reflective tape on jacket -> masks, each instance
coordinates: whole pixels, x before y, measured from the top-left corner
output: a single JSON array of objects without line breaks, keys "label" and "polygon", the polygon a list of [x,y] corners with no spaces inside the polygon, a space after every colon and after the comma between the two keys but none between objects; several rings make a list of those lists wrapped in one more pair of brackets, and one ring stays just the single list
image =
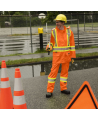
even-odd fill
[{"label": "reflective tape on jacket", "polygon": [[67,46],[70,46],[70,42],[71,30],[69,29],[66,30],[67,34]]},{"label": "reflective tape on jacket", "polygon": [[57,33],[55,28],[52,32],[53,38],[54,36],[55,43],[55,47],[57,47],[58,46],[57,41]]},{"label": "reflective tape on jacket", "polygon": [[51,83],[55,83],[56,78],[49,78],[48,76],[48,82]]},{"label": "reflective tape on jacket", "polygon": [[[66,29],[67,37],[67,46],[70,46],[70,42],[71,30],[70,29]],[[53,38],[54,36],[55,43],[55,47],[58,47],[57,37],[57,33],[55,28],[52,32]]]},{"label": "reflective tape on jacket", "polygon": [[70,51],[75,51],[75,46],[70,46]]},{"label": "reflective tape on jacket", "polygon": [[67,82],[68,77],[60,77],[60,81],[63,82]]},{"label": "reflective tape on jacket", "polygon": [[67,35],[67,46],[63,47],[58,47],[57,37],[57,33],[55,28],[52,32],[53,38],[54,36],[55,44],[53,48],[53,52],[58,52],[71,51],[75,51],[75,46],[70,46],[70,42],[71,30],[70,29],[66,29]]},{"label": "reflective tape on jacket", "polygon": [[70,46],[66,47],[67,46],[63,47],[55,47],[53,48],[53,52],[57,52],[70,51],[75,51],[75,46]]}]

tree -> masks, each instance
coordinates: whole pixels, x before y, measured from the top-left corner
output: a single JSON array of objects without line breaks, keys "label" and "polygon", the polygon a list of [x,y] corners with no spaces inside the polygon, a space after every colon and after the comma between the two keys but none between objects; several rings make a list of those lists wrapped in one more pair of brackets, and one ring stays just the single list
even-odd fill
[{"label": "tree", "polygon": [[47,14],[47,11],[30,11],[30,14],[33,15],[38,16],[38,14],[42,13]]},{"label": "tree", "polygon": [[28,15],[28,11],[4,11],[4,15]]}]

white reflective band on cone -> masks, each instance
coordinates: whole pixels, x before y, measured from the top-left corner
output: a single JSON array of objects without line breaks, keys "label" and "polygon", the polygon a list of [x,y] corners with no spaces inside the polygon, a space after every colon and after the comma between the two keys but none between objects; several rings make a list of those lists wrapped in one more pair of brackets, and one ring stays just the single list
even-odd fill
[{"label": "white reflective band on cone", "polygon": [[23,88],[22,83],[20,78],[15,78],[14,87],[14,91],[19,91],[23,90]]},{"label": "white reflective band on cone", "polygon": [[23,96],[14,96],[13,103],[15,105],[21,105],[26,103],[25,100],[24,94]]},{"label": "white reflective band on cone", "polygon": [[1,78],[6,78],[7,77],[7,73],[6,68],[1,68]]},{"label": "white reflective band on cone", "polygon": [[6,88],[10,87],[10,85],[9,81],[1,81],[1,88]]}]

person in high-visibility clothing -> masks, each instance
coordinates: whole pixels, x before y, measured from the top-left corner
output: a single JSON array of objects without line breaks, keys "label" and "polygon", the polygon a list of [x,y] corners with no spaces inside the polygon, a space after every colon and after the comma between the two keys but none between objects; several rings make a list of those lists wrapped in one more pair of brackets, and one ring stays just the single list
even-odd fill
[{"label": "person in high-visibility clothing", "polygon": [[64,26],[64,23],[67,23],[67,19],[65,15],[61,14],[57,15],[57,16],[55,20],[56,22],[56,28],[52,29],[51,33],[50,44],[51,45],[47,44],[46,48],[47,52],[49,49],[50,51],[53,50],[53,55],[52,66],[51,71],[48,77],[47,92],[46,96],[47,98],[51,97],[54,89],[55,82],[58,72],[60,64],[62,65],[62,67],[60,75],[60,89],[61,93],[70,94],[70,91],[68,90],[67,89],[68,72],[69,68],[69,62],[70,64],[71,60],[74,60],[71,58],[76,58],[75,45],[74,39],[74,35],[69,26],[68,28]]}]

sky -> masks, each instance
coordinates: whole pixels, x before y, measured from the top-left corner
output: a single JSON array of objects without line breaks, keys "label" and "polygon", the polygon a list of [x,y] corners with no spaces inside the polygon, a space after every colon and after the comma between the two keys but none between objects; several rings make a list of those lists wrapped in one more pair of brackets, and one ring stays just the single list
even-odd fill
[{"label": "sky", "polygon": [[98,11],[98,8],[96,2],[97,4],[97,0],[89,1],[91,0],[81,0],[83,1],[75,0],[57,0],[59,1],[55,0],[48,0],[50,1],[42,0],[26,0],[28,1],[21,0],[17,0],[13,2],[13,0],[3,0],[1,1],[0,2],[0,11]]}]

